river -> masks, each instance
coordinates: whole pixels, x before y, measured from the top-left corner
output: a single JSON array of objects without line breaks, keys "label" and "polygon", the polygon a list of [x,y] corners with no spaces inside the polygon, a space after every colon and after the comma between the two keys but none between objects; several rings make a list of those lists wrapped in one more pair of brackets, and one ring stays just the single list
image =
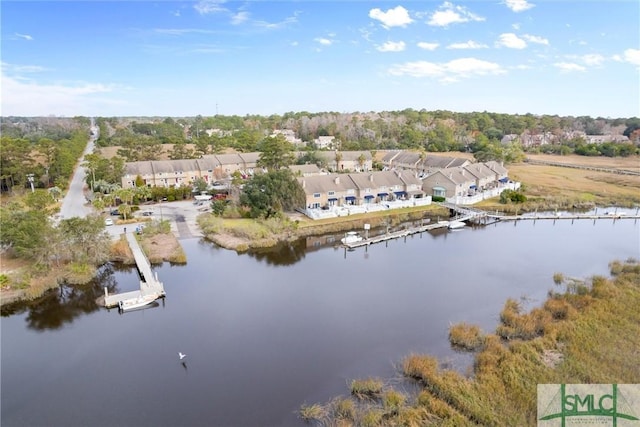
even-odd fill
[{"label": "river", "polygon": [[[607,273],[610,260],[640,257],[640,226],[636,220],[596,220],[504,223],[449,232],[426,233],[350,251],[335,247],[327,237],[305,240],[269,253],[240,255],[197,239],[181,240],[189,263],[185,266],[155,266],[168,297],[146,309],[123,314],[94,305],[106,285],[114,292],[137,288],[137,271],[107,266],[96,282],[76,289],[61,287],[36,303],[4,310],[1,325],[1,422],[5,426],[303,426],[294,412],[304,403],[323,403],[333,397],[348,394],[348,380],[373,376],[398,383],[397,363],[412,352],[434,354],[450,367],[465,371],[471,356],[453,351],[447,343],[447,328],[452,322],[472,322],[491,332],[506,298],[524,299],[528,308],[540,304],[554,285],[552,277],[556,271],[575,278]],[[184,365],[178,360],[177,352],[187,353]]]}]

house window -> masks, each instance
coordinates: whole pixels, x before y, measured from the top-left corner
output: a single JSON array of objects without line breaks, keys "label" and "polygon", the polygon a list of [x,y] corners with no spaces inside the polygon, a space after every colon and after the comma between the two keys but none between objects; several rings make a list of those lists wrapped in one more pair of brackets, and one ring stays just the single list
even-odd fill
[{"label": "house window", "polygon": [[333,196],[335,195],[335,191],[328,191],[328,196]]},{"label": "house window", "polygon": [[315,198],[320,198],[321,194],[320,196],[320,193],[314,193],[313,196]]}]

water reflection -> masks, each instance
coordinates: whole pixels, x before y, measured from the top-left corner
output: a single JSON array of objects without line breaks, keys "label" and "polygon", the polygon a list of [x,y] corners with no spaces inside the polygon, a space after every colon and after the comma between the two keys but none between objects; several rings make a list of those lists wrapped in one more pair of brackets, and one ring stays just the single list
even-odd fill
[{"label": "water reflection", "polygon": [[2,308],[2,316],[8,316],[28,311],[26,321],[28,328],[39,331],[60,329],[67,324],[71,323],[80,316],[99,310],[101,306],[97,303],[98,298],[104,295],[104,288],[107,287],[110,293],[117,291],[117,285],[114,275],[114,269],[110,263],[100,268],[96,277],[90,283],[83,285],[70,285],[66,283],[60,285],[57,289],[49,291],[42,297],[30,302],[21,302]]},{"label": "water reflection", "polygon": [[276,247],[262,250],[254,250],[249,252],[249,256],[258,260],[266,262],[269,265],[285,266],[292,265],[304,259],[307,245],[305,239],[300,239],[294,242],[285,242],[278,245]]}]

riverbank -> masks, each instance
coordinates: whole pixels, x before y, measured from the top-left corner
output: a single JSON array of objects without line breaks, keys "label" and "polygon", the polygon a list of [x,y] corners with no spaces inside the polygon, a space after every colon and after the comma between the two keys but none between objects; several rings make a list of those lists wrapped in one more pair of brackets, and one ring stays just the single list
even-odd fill
[{"label": "riverbank", "polygon": [[615,261],[610,264],[612,278],[594,277],[584,281],[566,278],[560,274],[554,275],[555,284],[566,287],[563,293],[551,292],[545,304],[525,313],[520,302],[508,299],[500,315],[500,324],[494,333],[482,334],[477,328],[455,325],[450,329],[451,342],[470,342],[478,345],[480,349],[476,352],[472,371],[464,375],[444,367],[433,356],[417,354],[408,355],[400,364],[400,374],[418,387],[415,393],[400,391],[389,382],[376,378],[351,381],[348,397],[339,397],[326,404],[302,405],[300,418],[323,425],[490,425],[496,426],[537,425],[536,384],[624,383],[640,383],[640,371],[637,366],[640,337],[640,265],[636,259],[623,262]]},{"label": "riverbank", "polygon": [[339,233],[354,230],[363,230],[365,224],[369,224],[371,228],[386,227],[393,228],[403,223],[414,221],[430,221],[448,217],[448,210],[438,205],[432,205],[423,207],[415,207],[379,212],[373,212],[345,217],[313,220],[301,214],[295,213],[289,215],[284,219],[255,220],[251,219],[228,219],[216,217],[209,214],[203,214],[198,217],[197,222],[205,238],[221,247],[239,252],[273,247],[283,242],[288,242],[307,237],[333,233]]},{"label": "riverbank", "polygon": [[[57,288],[62,283],[84,284],[92,280],[98,270],[98,266],[81,265],[66,265],[58,267],[53,267],[47,272],[36,271],[31,264],[4,252],[0,256],[0,277],[5,278],[0,289],[0,307],[22,301],[33,300],[40,297],[49,290]],[[156,264],[166,261],[175,264],[186,264],[186,256],[174,233],[167,229],[155,229],[152,225],[145,228],[147,232],[139,236],[142,248],[151,263]],[[135,264],[133,255],[122,234],[120,239],[113,241],[110,250],[109,260],[127,265]]]}]

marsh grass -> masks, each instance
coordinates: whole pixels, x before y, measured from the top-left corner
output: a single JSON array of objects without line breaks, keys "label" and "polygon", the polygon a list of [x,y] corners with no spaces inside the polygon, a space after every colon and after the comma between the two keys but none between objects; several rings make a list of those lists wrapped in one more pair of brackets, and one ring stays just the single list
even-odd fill
[{"label": "marsh grass", "polygon": [[325,407],[319,404],[307,405],[305,404],[300,407],[299,414],[300,418],[306,422],[321,421],[325,419],[327,415],[327,412]]},{"label": "marsh grass", "polygon": [[95,275],[97,271],[96,267],[87,263],[71,263],[66,266],[64,274],[64,280],[70,284],[74,284],[76,285],[88,283]]},{"label": "marsh grass", "polygon": [[112,243],[109,256],[112,261],[120,262],[126,264],[133,264],[134,260],[133,255],[129,246],[123,234],[120,239]]},{"label": "marsh grass", "polygon": [[[429,355],[412,354],[402,360],[401,371],[404,376],[417,381],[421,389],[414,398],[401,398],[402,394],[390,388],[381,389],[377,399],[357,400],[353,425],[462,426],[489,425],[502,427],[536,425],[536,403],[537,383],[639,383],[638,353],[640,339],[640,263],[632,259],[623,262],[615,261],[610,264],[613,279],[596,276],[585,282],[591,284],[578,291],[568,288],[564,294],[553,293],[541,307],[525,312],[519,302],[508,299],[500,315],[501,322],[495,334],[486,334],[481,350],[475,355],[472,377],[465,377],[457,372],[440,368],[437,359]],[[505,328],[509,329],[508,340],[499,332]],[[340,425],[329,421],[326,425]]]},{"label": "marsh grass", "polygon": [[352,380],[350,384],[350,391],[352,395],[359,399],[375,399],[379,398],[383,388],[383,383],[381,379],[375,378],[366,378],[368,379],[356,380]]},{"label": "marsh grass", "polygon": [[470,325],[466,323],[461,323],[450,326],[449,331],[449,341],[454,348],[469,351],[474,351],[479,349],[484,345],[485,338],[480,328],[476,325]]}]

